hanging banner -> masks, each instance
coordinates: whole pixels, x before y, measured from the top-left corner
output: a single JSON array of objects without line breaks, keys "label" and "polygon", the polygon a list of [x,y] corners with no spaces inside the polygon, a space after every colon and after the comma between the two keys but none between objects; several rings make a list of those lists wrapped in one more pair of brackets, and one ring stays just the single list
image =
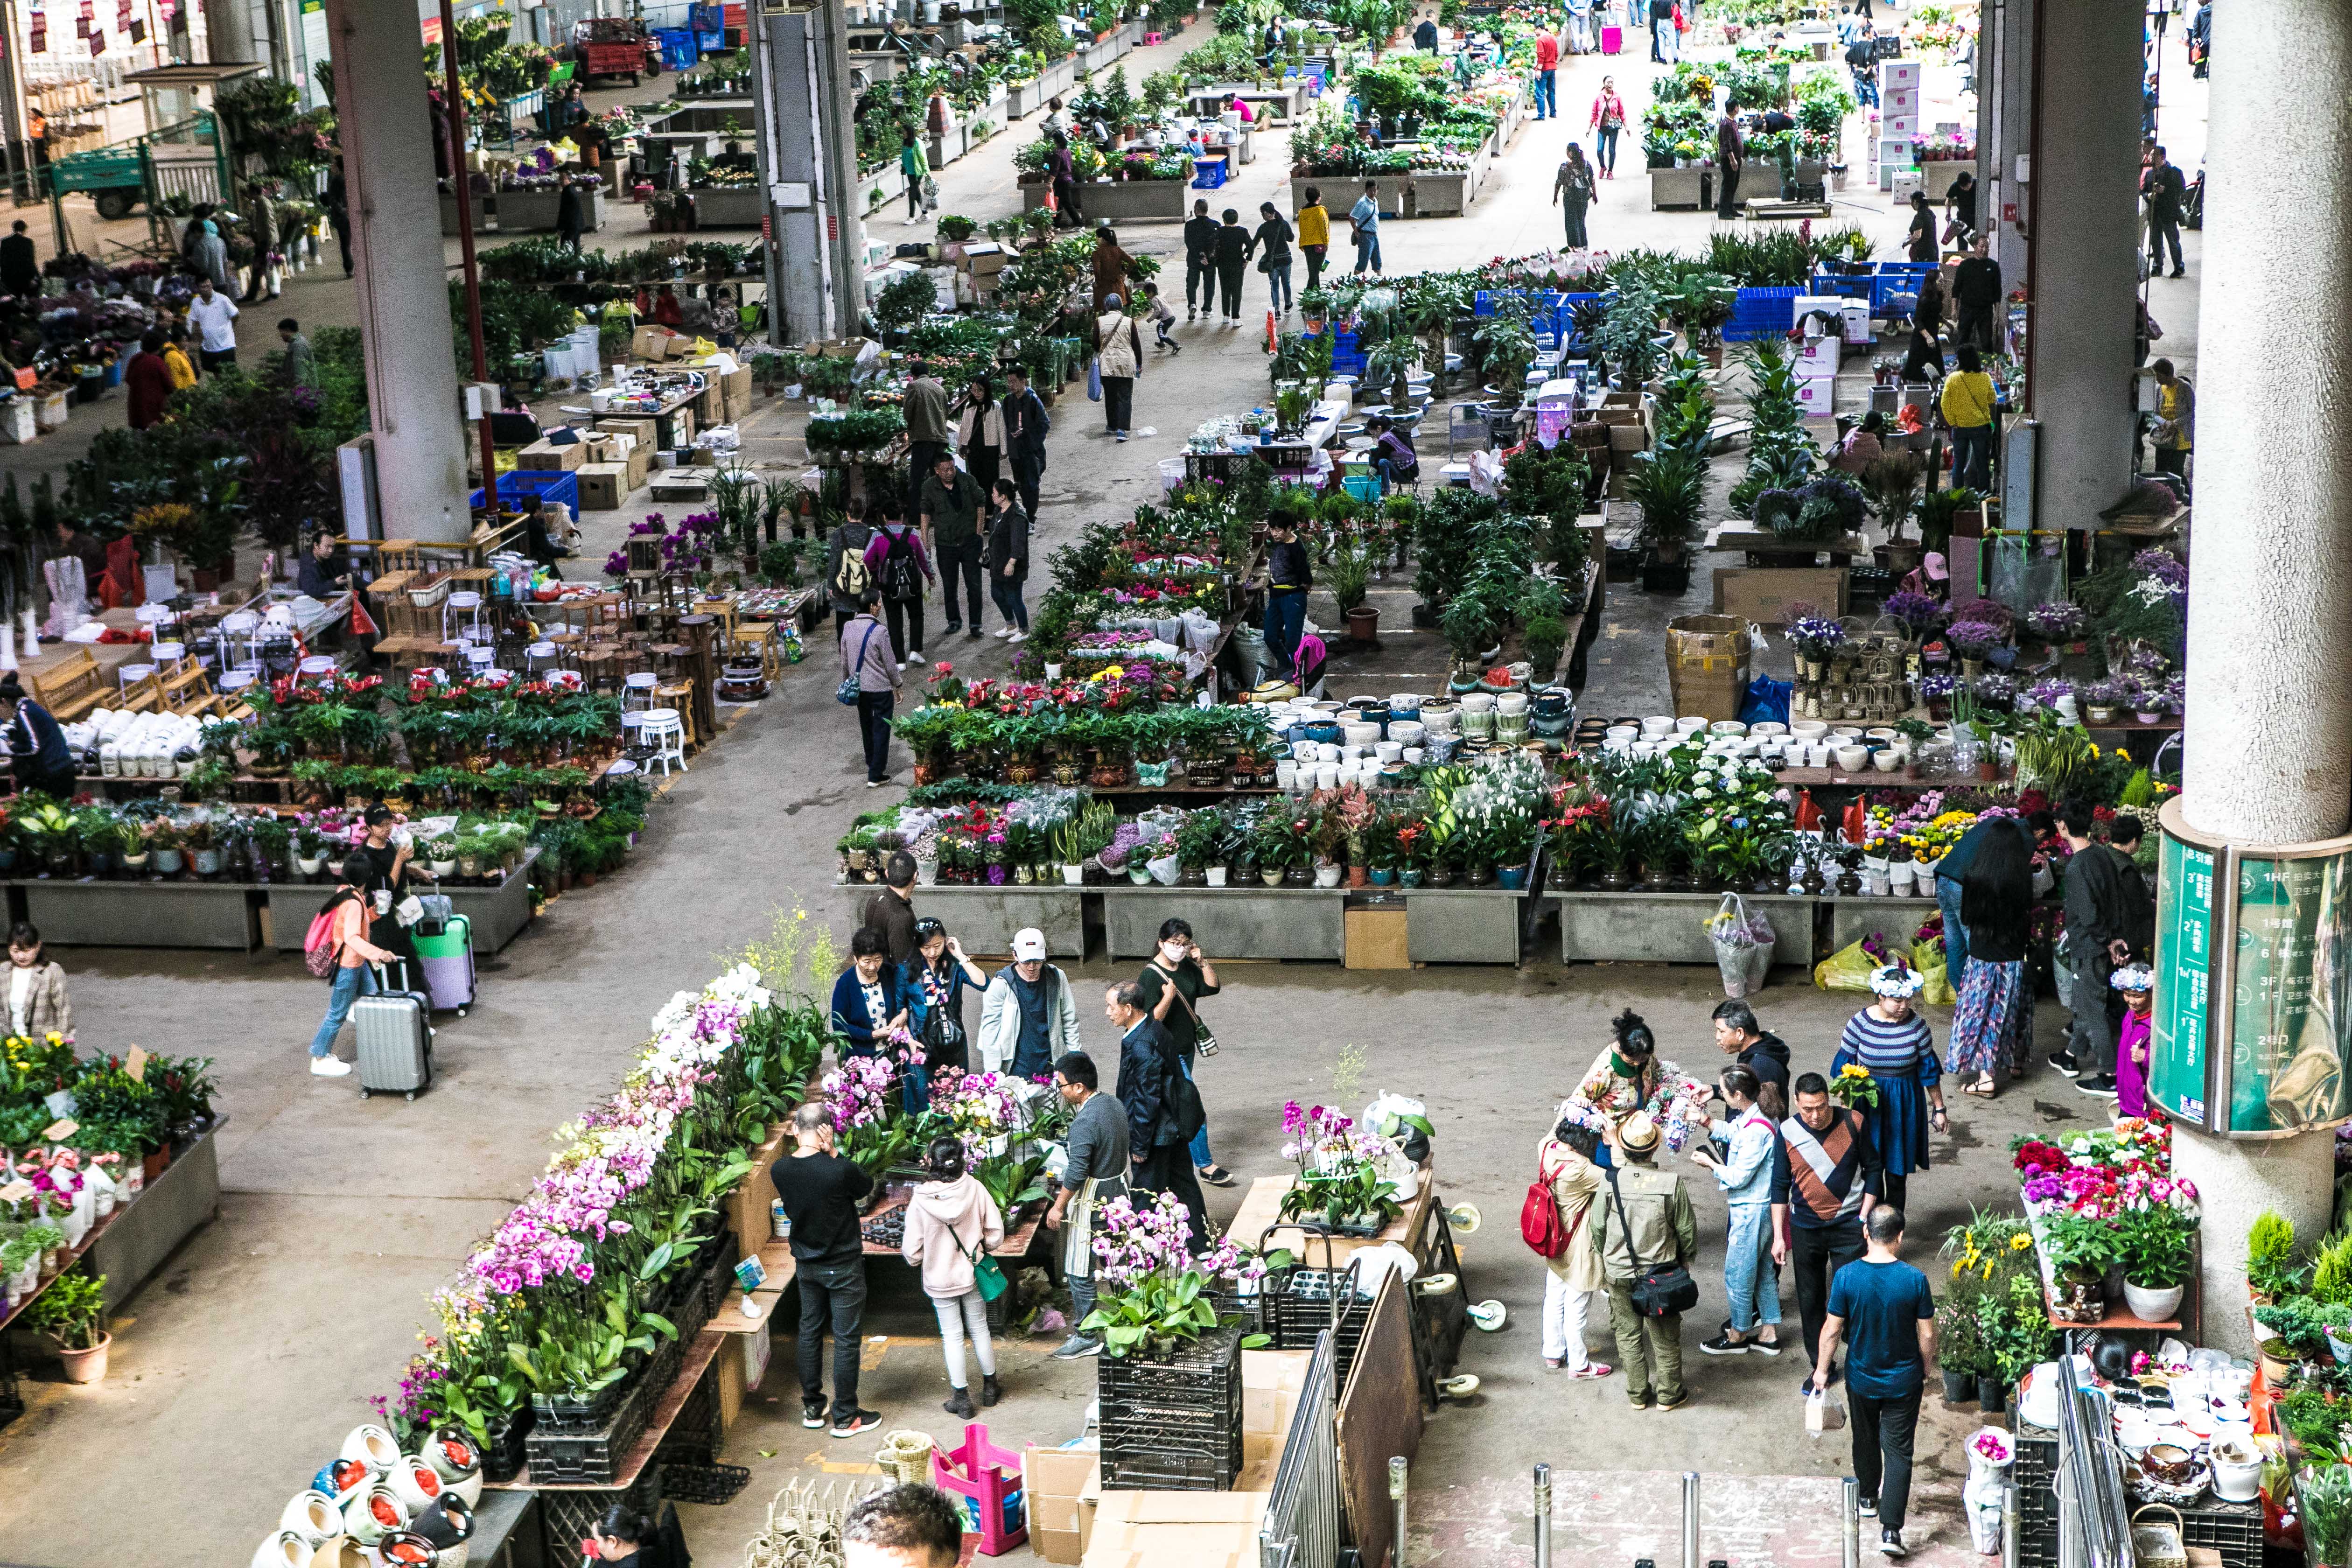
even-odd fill
[{"label": "hanging banner", "polygon": [[105,47],[105,36],[101,30],[93,29],[88,36],[90,55],[94,58],[102,55]]},{"label": "hanging banner", "polygon": [[35,0],[28,15],[28,51],[32,53],[45,53],[47,49],[46,27],[47,22],[45,11],[38,0]]},{"label": "hanging banner", "polygon": [[2241,1137],[2281,1137],[2352,1121],[2352,837],[2290,847],[2238,847],[2189,830],[2177,797],[2162,807],[2156,993],[2151,1027],[2150,1096],[2169,1113],[2214,1133]]}]

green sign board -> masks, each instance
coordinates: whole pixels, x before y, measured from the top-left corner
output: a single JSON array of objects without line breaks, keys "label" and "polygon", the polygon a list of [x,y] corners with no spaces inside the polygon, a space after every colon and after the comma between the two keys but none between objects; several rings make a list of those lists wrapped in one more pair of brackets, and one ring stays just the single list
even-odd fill
[{"label": "green sign board", "polygon": [[2152,1010],[2148,1094],[2166,1111],[2196,1126],[2207,1121],[2207,1016],[2213,934],[2213,853],[2166,833],[2160,837],[2157,980]]},{"label": "green sign board", "polygon": [[2151,1031],[2150,1094],[2168,1112],[2213,1132],[2257,1137],[2292,1134],[2352,1120],[2352,840],[2250,852],[2188,835],[2176,800],[2166,806],[2159,878],[2158,982]]}]

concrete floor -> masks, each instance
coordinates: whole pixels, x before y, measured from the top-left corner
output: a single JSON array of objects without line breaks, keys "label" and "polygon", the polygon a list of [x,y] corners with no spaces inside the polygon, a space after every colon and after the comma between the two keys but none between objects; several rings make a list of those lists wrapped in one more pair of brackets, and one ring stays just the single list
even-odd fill
[{"label": "concrete floor", "polygon": [[[789,676],[678,784],[625,873],[564,897],[483,973],[480,1005],[440,1031],[436,1088],[418,1101],[369,1100],[301,1074],[299,1052],[322,1005],[319,987],[289,958],[158,952],[67,952],[86,1041],[214,1054],[222,1070],[224,1205],[118,1320],[110,1379],[73,1389],[38,1367],[26,1384],[31,1412],[0,1435],[0,1541],[9,1562],[47,1564],[240,1559],[413,1351],[425,1300],[541,1169],[547,1132],[610,1087],[672,990],[698,984],[780,909],[803,905],[840,931],[830,845],[868,795],[822,657]],[[1708,968],[1566,965],[1539,956],[1525,967],[1362,974],[1318,965],[1231,964],[1213,1017],[1228,1047],[1202,1075],[1219,1159],[1244,1177],[1279,1171],[1279,1104],[1329,1094],[1342,1047],[1365,1051],[1364,1092],[1391,1088],[1431,1101],[1445,1199],[1476,1204],[1487,1224],[1465,1247],[1469,1289],[1509,1307],[1509,1326],[1465,1347],[1481,1394],[1432,1420],[1414,1474],[1413,1556],[1484,1563],[1525,1550],[1528,1466],[1559,1468],[1561,1540],[1612,1560],[1672,1552],[1673,1470],[1709,1474],[1707,1554],[1748,1562],[1826,1558],[1829,1478],[1847,1470],[1844,1440],[1802,1437],[1795,1360],[1698,1356],[1721,1298],[1717,1243],[1700,1259],[1703,1302],[1685,1340],[1697,1405],[1675,1415],[1624,1415],[1621,1383],[1547,1384],[1533,1332],[1542,1274],[1510,1230],[1547,1116],[1604,1043],[1609,1016],[1634,1005],[1686,1067],[1711,1058],[1706,1014],[1721,993]],[[1179,327],[1185,353],[1147,366],[1135,416],[1160,435],[1114,448],[1080,397],[1060,403],[1045,480],[1041,554],[1093,520],[1131,510],[1195,421],[1256,399],[1264,361],[1252,333]],[[1956,1103],[1953,1131],[1914,1191],[1916,1249],[1976,1205],[2011,1202],[2006,1141],[2031,1127],[2096,1120],[2100,1108],[2045,1072],[1992,1104]],[[734,1562],[780,1485],[814,1470],[860,1472],[874,1445],[828,1442],[796,1425],[787,1346],[724,1456],[755,1474],[733,1505],[683,1510],[698,1557]],[[1387,226],[1391,268],[1452,266],[1541,248],[1558,232],[1546,204],[1559,140],[1530,126],[1467,218]],[[881,1284],[868,1323],[866,1402],[894,1425],[952,1433],[929,1310],[902,1278]],[[1618,587],[1594,658],[1589,712],[1655,711],[1664,686],[1654,632],[1679,606]],[[1025,1342],[1003,1348],[1007,1400],[990,1414],[1000,1443],[1076,1434],[1093,1380]],[[1760,1004],[1803,1068],[1824,1067],[1854,998],[1816,992],[1788,969]],[[1929,1401],[1919,1519],[1946,1561],[1967,1552],[1951,1513],[1959,1474],[1951,1440],[1975,1420]],[[1591,216],[1604,243],[1703,246],[1711,217],[1645,212],[1646,184],[1631,165]],[[985,217],[1015,205],[1009,160],[1022,132],[942,173],[943,210]],[[349,289],[331,268],[290,283],[285,308],[315,321],[349,318]],[[765,404],[746,424],[747,458],[798,463],[790,405]],[[1287,155],[1270,144],[1226,195],[1246,212],[1276,190]],[[2199,237],[2189,237],[2192,282],[2157,285],[2168,342],[2190,331]],[[1443,650],[1393,635],[1381,672],[1439,673]],[[1874,192],[1844,197],[1890,254],[1902,226]],[[599,561],[642,508],[589,516],[587,562]],[[1568,61],[1563,102],[1588,104],[1603,62]],[[930,651],[996,673],[1005,651],[992,639]],[[1708,1238],[1725,1220],[1712,1182],[1686,1167]],[[0,468],[36,468],[64,448],[58,437],[0,453]],[[1121,237],[1131,249],[1168,256],[1174,226],[1139,226]],[[1195,36],[1129,61],[1130,80],[1171,64]],[[1609,63],[1632,98],[1649,71],[1630,55]],[[2044,1007],[2038,1049],[2053,1049],[2063,1015]],[[1391,633],[1411,600],[1390,584]],[[1097,963],[1080,985],[1123,975]],[[1089,1010],[1088,1039],[1113,1045]]]}]

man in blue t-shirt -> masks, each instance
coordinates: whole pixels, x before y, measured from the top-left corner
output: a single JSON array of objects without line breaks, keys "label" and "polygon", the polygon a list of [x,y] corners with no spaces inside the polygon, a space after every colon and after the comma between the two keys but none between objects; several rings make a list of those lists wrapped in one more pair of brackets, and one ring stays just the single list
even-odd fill
[{"label": "man in blue t-shirt", "polygon": [[[1898,1258],[1906,1219],[1900,1210],[1882,1203],[1864,1218],[1865,1256],[1838,1269],[1832,1279],[1815,1366],[1827,1368],[1841,1332],[1850,1341],[1846,1371],[1853,1433],[1853,1459],[1864,1514],[1876,1513],[1881,1524],[1880,1552],[1892,1559],[1905,1556],[1902,1530],[1911,1480],[1914,1437],[1923,1391],[1926,1363],[1935,1352],[1934,1300],[1923,1273]],[[1825,1392],[1826,1381],[1817,1373],[1814,1388]]]}]

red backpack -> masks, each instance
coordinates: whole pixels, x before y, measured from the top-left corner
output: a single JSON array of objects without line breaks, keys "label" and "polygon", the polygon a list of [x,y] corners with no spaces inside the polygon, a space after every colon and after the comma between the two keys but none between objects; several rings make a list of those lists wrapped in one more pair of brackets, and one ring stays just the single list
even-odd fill
[{"label": "red backpack", "polygon": [[1560,1258],[1569,1248],[1575,1229],[1562,1222],[1551,1184],[1551,1173],[1544,1170],[1540,1163],[1538,1177],[1529,1184],[1523,1204],[1520,1223],[1522,1237],[1530,1249],[1548,1260]]}]

